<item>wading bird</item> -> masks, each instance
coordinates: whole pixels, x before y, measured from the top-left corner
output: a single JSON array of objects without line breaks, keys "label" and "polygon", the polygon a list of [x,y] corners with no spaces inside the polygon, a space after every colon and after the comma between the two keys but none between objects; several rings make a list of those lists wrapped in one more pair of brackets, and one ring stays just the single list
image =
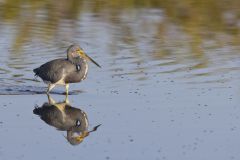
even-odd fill
[{"label": "wading bird", "polygon": [[39,115],[41,119],[49,125],[52,126],[61,131],[66,131],[67,133],[66,137],[65,137],[70,144],[75,145],[79,144],[92,132],[96,131],[97,129],[100,125],[95,126],[92,130],[88,130],[89,125],[87,115],[85,112],[78,108],[72,107],[69,102],[67,96],[64,102],[55,102],[48,94],[48,103],[44,103],[41,107],[35,105],[35,109],[33,111],[34,114]]},{"label": "wading bird", "polygon": [[101,66],[85,53],[80,46],[76,45],[71,45],[67,50],[67,59],[56,59],[48,62],[33,70],[33,73],[34,71],[36,77],[40,77],[46,84],[48,84],[47,94],[57,85],[65,85],[66,89],[66,94],[68,94],[69,87],[69,83],[76,83],[81,81],[85,79],[87,75],[88,70],[88,66],[87,61],[91,61],[92,62],[96,65],[101,68]]}]

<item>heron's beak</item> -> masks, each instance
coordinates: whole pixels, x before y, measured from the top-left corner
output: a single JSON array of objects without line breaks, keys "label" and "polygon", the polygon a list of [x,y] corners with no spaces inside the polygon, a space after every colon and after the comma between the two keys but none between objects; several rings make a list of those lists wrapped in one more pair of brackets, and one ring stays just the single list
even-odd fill
[{"label": "heron's beak", "polygon": [[97,66],[100,68],[102,67],[99,65],[99,64],[86,54],[85,53],[86,58],[92,62]]},{"label": "heron's beak", "polygon": [[95,61],[90,57],[82,50],[78,50],[78,53],[82,56],[86,58],[88,60],[92,62],[97,66],[100,68],[102,67]]}]

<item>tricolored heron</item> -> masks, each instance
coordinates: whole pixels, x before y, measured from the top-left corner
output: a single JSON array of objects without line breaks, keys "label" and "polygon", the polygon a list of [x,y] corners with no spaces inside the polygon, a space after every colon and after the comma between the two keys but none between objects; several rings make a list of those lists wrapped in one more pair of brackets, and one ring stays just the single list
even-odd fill
[{"label": "tricolored heron", "polygon": [[56,59],[48,62],[33,70],[35,74],[35,76],[39,76],[48,86],[47,93],[49,94],[50,91],[57,85],[65,85],[66,89],[66,94],[68,94],[69,87],[69,83],[76,83],[81,81],[85,79],[87,75],[88,70],[88,66],[87,61],[91,61],[92,62],[96,65],[101,68],[101,66],[85,53],[82,48],[78,45],[71,45],[67,50],[67,58],[65,59]]}]

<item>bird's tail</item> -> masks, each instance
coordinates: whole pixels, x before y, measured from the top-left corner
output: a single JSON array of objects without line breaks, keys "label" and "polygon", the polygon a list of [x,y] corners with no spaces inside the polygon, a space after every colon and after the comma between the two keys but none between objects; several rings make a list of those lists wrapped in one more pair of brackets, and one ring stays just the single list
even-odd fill
[{"label": "bird's tail", "polygon": [[32,71],[35,73],[35,77],[37,77],[39,73],[39,68],[36,68]]},{"label": "bird's tail", "polygon": [[42,113],[42,108],[37,106],[38,105],[36,105],[33,111],[33,113],[37,115],[41,115]]}]

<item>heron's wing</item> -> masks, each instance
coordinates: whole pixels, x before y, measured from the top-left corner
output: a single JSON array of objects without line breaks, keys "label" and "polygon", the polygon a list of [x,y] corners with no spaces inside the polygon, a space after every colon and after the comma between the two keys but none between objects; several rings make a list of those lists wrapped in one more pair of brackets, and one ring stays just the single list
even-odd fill
[{"label": "heron's wing", "polygon": [[35,75],[41,77],[44,81],[48,81],[52,83],[56,83],[58,81],[63,77],[67,70],[72,70],[74,68],[75,70],[75,66],[72,63],[65,59],[58,59],[47,62],[38,68],[34,69]]},{"label": "heron's wing", "polygon": [[65,82],[68,83],[76,83],[81,81],[86,78],[87,73],[88,69],[87,63],[82,60],[80,60],[79,63],[76,64],[71,67],[73,68],[69,67],[70,68],[72,69],[68,69],[66,72]]}]

